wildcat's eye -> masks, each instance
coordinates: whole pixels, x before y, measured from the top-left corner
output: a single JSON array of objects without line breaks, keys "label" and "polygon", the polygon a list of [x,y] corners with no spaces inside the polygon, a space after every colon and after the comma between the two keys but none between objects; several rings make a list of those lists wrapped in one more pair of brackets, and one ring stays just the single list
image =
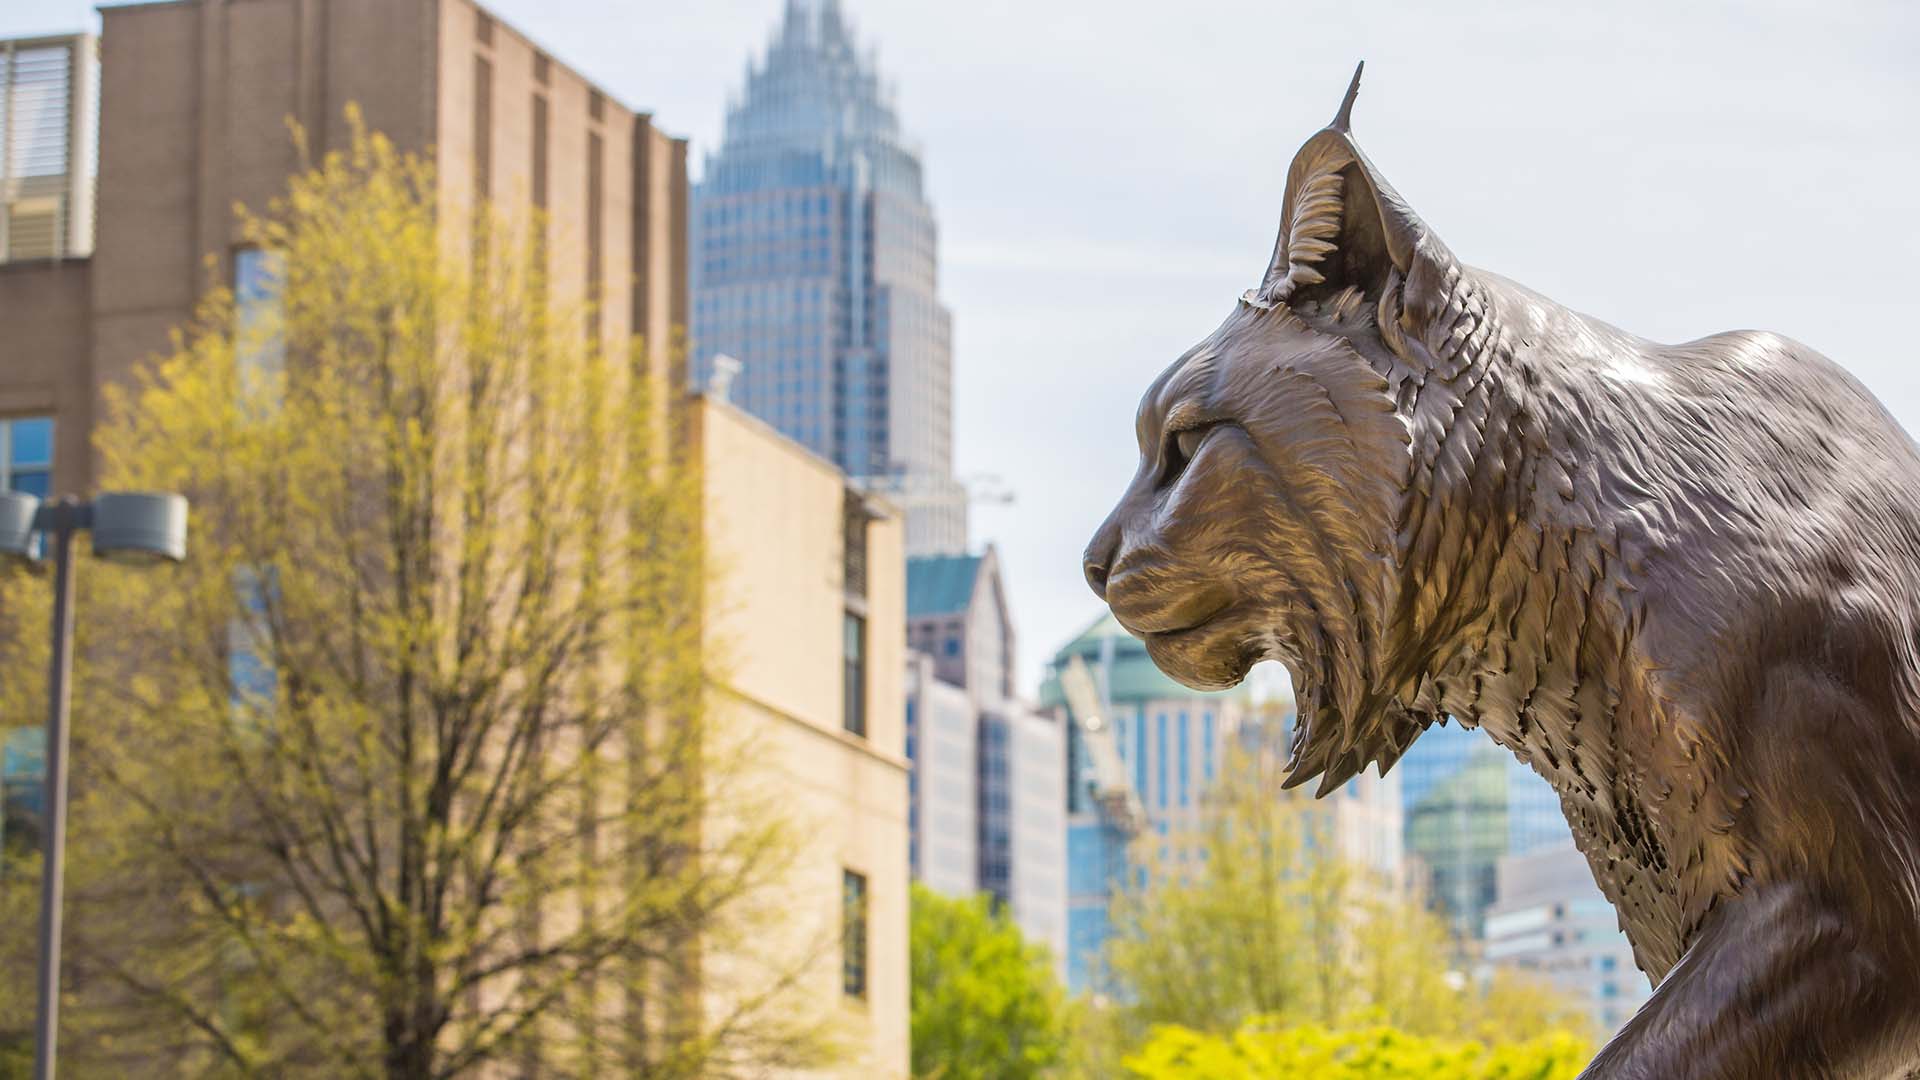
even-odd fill
[{"label": "wildcat's eye", "polygon": [[1165,469],[1162,476],[1162,483],[1167,484],[1178,478],[1200,447],[1211,425],[1195,426],[1168,433],[1164,450]]},{"label": "wildcat's eye", "polygon": [[1205,428],[1189,428],[1178,432],[1175,437],[1175,445],[1181,456],[1190,461],[1197,452],[1205,434]]}]

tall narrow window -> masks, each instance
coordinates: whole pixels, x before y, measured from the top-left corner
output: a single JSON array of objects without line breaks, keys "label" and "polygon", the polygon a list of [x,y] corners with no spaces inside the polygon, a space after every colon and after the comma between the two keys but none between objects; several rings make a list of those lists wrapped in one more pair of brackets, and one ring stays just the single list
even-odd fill
[{"label": "tall narrow window", "polygon": [[1156,713],[1155,718],[1155,745],[1156,787],[1159,808],[1165,809],[1169,806],[1168,716],[1164,713]]},{"label": "tall narrow window", "polygon": [[51,417],[42,416],[0,420],[0,488],[28,493],[45,499],[51,492],[54,422]]},{"label": "tall narrow window", "polygon": [[532,97],[532,161],[531,194],[533,204],[537,209],[546,210],[548,201],[548,146],[549,100],[545,94],[535,93]]},{"label": "tall narrow window", "polygon": [[866,734],[865,700],[866,690],[866,619],[855,612],[847,611],[844,615],[843,631],[844,669],[844,727],[846,731],[864,738]]},{"label": "tall narrow window", "polygon": [[867,533],[869,521],[864,501],[857,492],[850,490],[844,495],[843,512],[843,588],[848,597],[865,599],[867,591]]},{"label": "tall narrow window", "polygon": [[867,994],[868,893],[866,876],[843,868],[842,922],[843,940],[843,993],[849,997],[864,999]]},{"label": "tall narrow window", "polygon": [[278,577],[273,568],[244,566],[235,570],[234,583],[237,610],[228,625],[228,652],[227,657],[230,705],[235,723],[245,730],[261,731],[270,717],[278,679],[272,656],[273,612],[279,601]]},{"label": "tall narrow window", "polygon": [[602,136],[597,132],[590,132],[588,138],[586,208],[586,274],[589,305],[587,331],[590,341],[598,342],[601,330],[604,212],[604,150]]},{"label": "tall narrow window", "polygon": [[236,358],[243,371],[249,369],[272,373],[283,369],[285,351],[281,304],[284,275],[283,260],[275,253],[246,246],[234,251],[232,273],[235,312]]},{"label": "tall narrow window", "polygon": [[491,138],[492,134],[491,103],[493,84],[491,62],[484,56],[476,56],[474,69],[473,172],[474,192],[477,200],[489,199],[491,192]]},{"label": "tall narrow window", "polygon": [[1190,753],[1188,713],[1181,711],[1177,717],[1178,730],[1176,734],[1178,759],[1177,763],[1178,805],[1184,808],[1190,804]]}]

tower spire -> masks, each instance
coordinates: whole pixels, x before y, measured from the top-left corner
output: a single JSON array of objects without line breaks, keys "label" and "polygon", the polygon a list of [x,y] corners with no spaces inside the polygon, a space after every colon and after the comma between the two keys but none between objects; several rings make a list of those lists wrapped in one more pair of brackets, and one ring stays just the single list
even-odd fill
[{"label": "tower spire", "polygon": [[841,9],[839,0],[820,0],[819,18],[822,44],[830,46],[836,43],[844,43],[851,53],[852,45],[844,14]]}]

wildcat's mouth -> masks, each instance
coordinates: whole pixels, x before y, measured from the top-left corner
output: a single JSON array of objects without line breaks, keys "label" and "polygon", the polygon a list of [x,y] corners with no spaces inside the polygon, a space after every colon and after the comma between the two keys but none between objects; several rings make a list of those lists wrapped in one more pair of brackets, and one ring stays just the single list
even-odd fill
[{"label": "wildcat's mouth", "polygon": [[1144,581],[1140,587],[1134,587],[1134,579],[1142,575],[1130,574],[1115,580],[1108,588],[1109,607],[1123,627],[1144,641],[1157,637],[1170,638],[1200,630],[1233,607],[1236,598],[1223,588],[1211,587],[1179,591],[1168,601],[1166,594],[1172,590]]},{"label": "wildcat's mouth", "polygon": [[1209,617],[1191,625],[1177,628],[1146,632],[1142,635],[1144,640],[1152,640],[1156,639],[1166,642],[1176,642],[1185,636],[1204,630],[1213,620],[1213,616]]},{"label": "wildcat's mouth", "polygon": [[1144,640],[1158,639],[1167,642],[1177,642],[1188,636],[1199,634],[1221,618],[1228,616],[1234,606],[1230,601],[1213,608],[1204,615],[1181,624],[1168,626],[1158,629],[1142,631],[1141,635]]},{"label": "wildcat's mouth", "polygon": [[1182,684],[1195,690],[1214,691],[1227,689],[1238,684],[1261,657],[1261,650],[1249,621],[1236,605],[1230,602],[1189,625],[1141,634],[1149,655],[1160,670]]}]

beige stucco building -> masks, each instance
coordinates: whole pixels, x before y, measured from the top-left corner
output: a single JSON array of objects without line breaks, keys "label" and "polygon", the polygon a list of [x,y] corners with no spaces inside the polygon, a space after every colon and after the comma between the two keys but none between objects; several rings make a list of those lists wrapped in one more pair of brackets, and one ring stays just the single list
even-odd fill
[{"label": "beige stucco building", "polygon": [[[317,151],[343,145],[349,104],[402,149],[434,152],[443,201],[455,209],[480,197],[546,211],[551,282],[557,293],[596,301],[587,331],[613,344],[638,334],[653,345],[651,366],[705,475],[705,534],[722,570],[705,616],[722,710],[755,740],[762,793],[792,819],[800,842],[762,944],[809,952],[805,992],[833,1017],[853,1052],[844,1076],[905,1077],[907,1070],[907,786],[902,713],[903,574],[899,515],[850,491],[833,467],[728,405],[687,396],[673,344],[687,323],[686,146],[466,0],[173,0],[102,8],[95,236],[92,254],[0,262],[0,422],[52,419],[51,490],[84,493],[95,476],[89,434],[103,412],[103,390],[167,347],[208,285],[231,281],[243,250],[233,205],[264,207],[303,163],[287,128],[294,121]],[[458,214],[449,213],[449,244],[459,244]],[[0,448],[0,485],[13,481]]]},{"label": "beige stucco building", "polygon": [[720,717],[743,726],[760,766],[755,771],[793,830],[807,837],[811,856],[794,868],[787,917],[768,922],[789,955],[833,939],[846,902],[859,906],[865,949],[826,948],[832,959],[804,979],[806,999],[825,1006],[863,1049],[842,1074],[849,1077],[905,1077],[908,1063],[907,887],[908,873],[907,761],[904,754],[904,532],[898,511],[850,488],[837,468],[737,408],[707,397],[689,404],[688,431],[704,471],[706,542],[719,568],[706,626],[721,692]]}]

